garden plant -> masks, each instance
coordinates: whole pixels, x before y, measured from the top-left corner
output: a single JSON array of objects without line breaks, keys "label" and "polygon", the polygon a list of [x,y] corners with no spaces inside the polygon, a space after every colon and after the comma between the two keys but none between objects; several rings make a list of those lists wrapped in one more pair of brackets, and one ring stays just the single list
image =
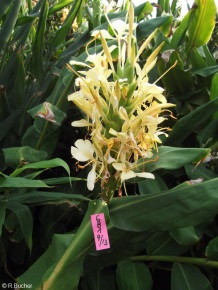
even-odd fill
[{"label": "garden plant", "polygon": [[[94,290],[98,289],[123,290],[197,290],[215,290],[218,286],[218,170],[217,166],[218,130],[218,56],[217,8],[214,0],[195,0],[192,6],[187,5],[188,12],[182,17],[179,1],[159,0],[157,4],[146,1],[140,5],[130,0],[117,1],[83,0],[0,0],[0,209],[0,285],[5,289],[13,285],[14,289],[30,288],[36,290]],[[96,234],[91,221],[94,216],[99,223],[102,213],[105,219],[108,236]]]}]

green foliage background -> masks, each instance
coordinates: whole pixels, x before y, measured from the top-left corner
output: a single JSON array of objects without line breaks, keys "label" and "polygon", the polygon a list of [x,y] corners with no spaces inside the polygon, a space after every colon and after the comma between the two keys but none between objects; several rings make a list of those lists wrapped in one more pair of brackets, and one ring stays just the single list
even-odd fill
[{"label": "green foliage background", "polygon": [[[218,289],[218,226],[217,222],[218,204],[218,173],[217,162],[218,132],[218,90],[217,41],[216,6],[214,0],[198,0],[183,18],[179,19],[178,1],[159,0],[155,8],[148,1],[135,7],[135,16],[138,23],[136,31],[139,44],[158,27],[158,32],[154,40],[141,59],[141,64],[161,42],[165,41],[156,65],[149,76],[152,83],[177,61],[177,65],[159,80],[158,84],[164,88],[169,102],[177,104],[172,114],[178,119],[169,119],[165,124],[173,129],[157,152],[158,161],[147,165],[146,170],[155,174],[155,180],[134,180],[126,184],[128,196],[117,198],[116,194],[108,206],[98,198],[100,188],[97,184],[95,191],[89,193],[86,188],[86,170],[76,171],[75,161],[70,157],[70,147],[78,139],[86,136],[86,130],[71,128],[70,123],[81,115],[75,106],[67,101],[67,96],[74,91],[74,74],[65,67],[70,60],[85,60],[84,48],[91,38],[90,34],[93,29],[109,28],[100,6],[100,1],[70,0],[39,0],[35,4],[29,0],[0,0],[0,7],[0,194],[0,284],[12,282],[32,284],[32,289],[111,289],[124,290],[149,289],[195,290]],[[93,235],[90,222],[90,214],[103,212],[106,217],[111,247],[108,251],[96,252],[93,241]],[[125,4],[117,11],[108,15],[110,19],[125,19],[126,9]],[[69,8],[68,16],[63,19],[63,8]],[[151,18],[150,13],[156,9],[157,17]],[[72,27],[77,21],[78,27]]]}]

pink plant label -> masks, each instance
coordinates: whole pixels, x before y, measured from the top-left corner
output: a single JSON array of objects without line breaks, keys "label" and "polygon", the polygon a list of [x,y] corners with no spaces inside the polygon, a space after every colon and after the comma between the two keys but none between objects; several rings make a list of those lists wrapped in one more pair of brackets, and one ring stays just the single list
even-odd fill
[{"label": "pink plant label", "polygon": [[97,251],[106,249],[110,248],[110,244],[108,234],[107,228],[105,220],[104,213],[98,213],[100,214],[95,214],[91,215],[91,219],[92,227],[94,235],[96,249]]}]

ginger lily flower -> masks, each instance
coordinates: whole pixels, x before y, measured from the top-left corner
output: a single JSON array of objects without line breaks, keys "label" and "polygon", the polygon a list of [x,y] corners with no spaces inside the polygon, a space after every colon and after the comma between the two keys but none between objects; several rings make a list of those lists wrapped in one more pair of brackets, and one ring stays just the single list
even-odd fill
[{"label": "ginger lily flower", "polygon": [[[161,142],[160,135],[167,135],[168,128],[163,128],[161,125],[165,119],[162,114],[174,105],[168,103],[163,93],[163,89],[155,84],[149,84],[148,73],[155,65],[157,56],[163,45],[163,43],[153,51],[141,68],[139,62],[140,56],[155,35],[156,31],[151,34],[138,49],[135,33],[136,25],[134,21],[134,10],[131,2],[125,22],[121,20],[112,21],[105,15],[112,31],[112,35],[106,30],[97,30],[92,33],[93,39],[86,46],[87,57],[85,63],[71,60],[70,64],[82,67],[79,71],[72,70],[77,76],[75,84],[78,90],[69,96],[68,100],[73,102],[83,113],[83,119],[73,122],[72,126],[88,128],[89,140],[77,140],[71,151],[74,158],[82,162],[87,162],[85,166],[92,163],[92,168],[87,177],[87,188],[93,190],[96,179],[101,179],[101,197],[105,200],[110,200],[116,190],[127,180],[134,177],[149,178],[154,178],[154,174],[147,172],[139,172],[139,164],[145,164],[152,161],[153,150],[157,150]],[[89,54],[88,48],[91,43],[96,41],[96,39],[100,40],[103,49],[99,53]],[[109,45],[112,39],[114,44]]]}]

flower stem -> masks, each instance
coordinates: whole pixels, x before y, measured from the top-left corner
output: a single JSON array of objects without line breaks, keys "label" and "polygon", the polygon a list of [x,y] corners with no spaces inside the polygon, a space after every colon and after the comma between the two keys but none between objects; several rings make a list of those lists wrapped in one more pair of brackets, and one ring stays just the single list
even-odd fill
[{"label": "flower stem", "polygon": [[209,260],[205,258],[184,257],[182,256],[153,256],[144,255],[140,256],[137,256],[131,257],[131,261],[153,261],[166,262],[170,262],[174,263],[174,262],[190,264],[207,267],[218,268],[218,261]]}]

